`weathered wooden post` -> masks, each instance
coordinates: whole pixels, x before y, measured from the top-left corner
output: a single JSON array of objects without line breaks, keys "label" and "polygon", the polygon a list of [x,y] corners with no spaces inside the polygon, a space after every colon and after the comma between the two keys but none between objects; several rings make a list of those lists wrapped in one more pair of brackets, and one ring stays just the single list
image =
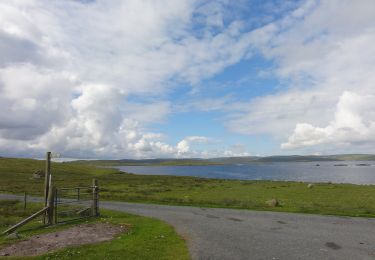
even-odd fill
[{"label": "weathered wooden post", "polygon": [[81,200],[80,199],[80,189],[78,186],[77,191],[77,201]]},{"label": "weathered wooden post", "polygon": [[50,175],[50,170],[51,156],[51,152],[47,152],[46,155],[45,175],[45,181],[44,198],[45,206],[47,206],[47,200],[49,191]]},{"label": "weathered wooden post", "polygon": [[27,202],[27,194],[28,193],[24,192],[24,199],[23,210],[25,211],[26,210]]},{"label": "weathered wooden post", "polygon": [[54,223],[56,224],[58,223],[57,214],[58,197],[58,190],[59,189],[55,188],[54,199]]},{"label": "weathered wooden post", "polygon": [[49,190],[48,199],[47,207],[48,205],[47,215],[48,225],[52,225],[53,224],[54,212],[54,197],[56,192],[56,188],[53,186],[51,186]]},{"label": "weathered wooden post", "polygon": [[[50,182],[50,174],[51,156],[51,152],[47,152],[46,154],[46,158],[45,175],[45,180],[44,197],[44,207],[46,207],[48,203],[48,198]],[[45,224],[46,219],[46,215],[43,219],[43,223]]]},{"label": "weathered wooden post", "polygon": [[98,181],[95,179],[93,179],[92,193],[93,199],[92,211],[92,215],[96,217],[99,216],[99,200],[98,191],[99,193],[98,185]]}]

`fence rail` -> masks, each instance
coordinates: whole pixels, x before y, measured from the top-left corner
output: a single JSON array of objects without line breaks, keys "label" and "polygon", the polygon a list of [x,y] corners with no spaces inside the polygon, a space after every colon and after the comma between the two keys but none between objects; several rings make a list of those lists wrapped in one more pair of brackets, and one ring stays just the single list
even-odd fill
[{"label": "fence rail", "polygon": [[67,187],[59,188],[55,190],[54,211],[54,223],[56,224],[70,221],[93,216],[99,216],[99,191],[98,182],[95,180],[93,180],[93,185],[85,187],[86,186],[74,187],[69,188]]},{"label": "fence rail", "polygon": [[[96,217],[99,216],[99,192],[98,181],[94,179],[93,180],[92,186],[82,186],[66,188],[57,188],[52,185],[51,166],[51,152],[46,152],[46,159],[45,182],[43,196],[44,194],[44,206],[41,210],[26,218],[16,224],[2,233],[5,234],[9,233],[24,225],[40,215],[43,215],[43,224],[48,224],[48,225],[60,223],[92,216]],[[27,194],[24,192],[24,209],[26,209]],[[71,191],[75,191],[71,194],[66,194]]]}]

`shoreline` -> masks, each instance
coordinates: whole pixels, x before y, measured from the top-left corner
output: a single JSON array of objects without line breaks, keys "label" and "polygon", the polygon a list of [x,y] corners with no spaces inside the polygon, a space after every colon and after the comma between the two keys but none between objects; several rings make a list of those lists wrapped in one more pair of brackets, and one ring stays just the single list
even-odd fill
[{"label": "shoreline", "polygon": [[[101,188],[100,196],[102,200],[160,204],[205,207],[230,208],[272,211],[331,215],[352,216],[375,217],[375,185],[370,185],[315,183],[308,186],[309,182],[279,181],[257,180],[259,181],[241,180],[217,179],[161,175],[142,175],[123,173],[116,169],[110,168],[99,168],[88,165],[63,163],[52,163],[51,169],[54,183],[57,187],[77,187],[85,183],[90,183],[94,178],[98,180]],[[43,169],[44,163],[40,161],[25,159],[0,159],[0,193],[25,193],[36,195],[42,195],[44,178],[33,179],[34,170]],[[266,202],[275,198],[279,202],[277,206],[269,206]]]}]

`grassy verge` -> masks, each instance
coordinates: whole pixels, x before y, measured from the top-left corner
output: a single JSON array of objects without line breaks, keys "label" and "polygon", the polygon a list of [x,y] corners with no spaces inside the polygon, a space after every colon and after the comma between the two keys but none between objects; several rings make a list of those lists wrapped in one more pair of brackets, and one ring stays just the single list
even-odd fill
[{"label": "grassy verge", "polygon": [[[252,181],[245,181],[209,179],[190,177],[143,175],[124,174],[115,169],[101,168],[85,165],[66,163],[62,164],[53,163],[52,168],[53,177],[57,186],[67,186],[86,185],[90,183],[92,178],[96,178],[100,181],[102,199],[107,200],[183,205],[236,208],[262,210],[355,216],[375,217],[375,185],[330,184],[325,183],[317,184],[309,190],[306,183],[294,182]],[[19,193],[27,191],[36,195],[41,195],[43,184],[43,179],[30,179],[34,170],[43,169],[44,162],[24,159],[0,159],[0,192],[7,193]],[[264,202],[275,197],[282,203],[279,207],[270,207]]]},{"label": "grassy verge", "polygon": [[[121,234],[113,240],[101,243],[68,248],[41,256],[37,257],[11,258],[14,259],[125,259],[189,259],[188,251],[183,240],[177,235],[172,227],[160,221],[150,218],[143,217],[112,211],[103,210],[100,218],[83,221],[83,220],[72,223],[42,229],[40,221],[36,220],[19,230],[21,240],[33,235],[60,230],[79,223],[99,221],[130,226],[130,230],[126,233]],[[22,204],[16,201],[8,201],[2,200],[0,203],[0,231],[2,231],[9,225],[15,223],[36,210],[41,206],[34,203],[29,204],[27,210],[23,211]],[[16,242],[16,240],[7,240],[4,236],[0,236],[0,247]]]},{"label": "grassy verge", "polygon": [[[42,208],[42,204],[36,203],[28,203],[26,210],[23,209],[23,205],[21,202],[13,200],[0,200],[0,235],[4,231],[10,226],[15,224],[25,218],[29,216]],[[41,218],[38,219],[31,222],[27,225],[27,229],[23,228],[24,232],[26,230],[30,231],[41,226],[41,221],[40,223]],[[0,246],[8,240],[4,240],[4,236],[0,236]]]}]

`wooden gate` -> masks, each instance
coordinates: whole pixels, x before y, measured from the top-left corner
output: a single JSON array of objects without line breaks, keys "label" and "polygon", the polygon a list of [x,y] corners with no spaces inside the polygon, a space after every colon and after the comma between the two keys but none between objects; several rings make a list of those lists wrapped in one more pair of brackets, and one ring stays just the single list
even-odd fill
[{"label": "wooden gate", "polygon": [[43,223],[50,225],[79,219],[89,217],[99,217],[99,189],[97,180],[93,180],[92,186],[85,187],[63,188],[57,188],[52,185],[51,166],[51,152],[46,152],[46,159],[45,183],[44,192],[44,207],[35,213],[9,228],[1,234],[7,234],[12,232],[36,218],[43,215]]},{"label": "wooden gate", "polygon": [[85,187],[61,188],[55,188],[54,205],[54,224],[66,222],[88,217],[99,216],[99,189],[97,181],[93,179],[93,185]]}]

